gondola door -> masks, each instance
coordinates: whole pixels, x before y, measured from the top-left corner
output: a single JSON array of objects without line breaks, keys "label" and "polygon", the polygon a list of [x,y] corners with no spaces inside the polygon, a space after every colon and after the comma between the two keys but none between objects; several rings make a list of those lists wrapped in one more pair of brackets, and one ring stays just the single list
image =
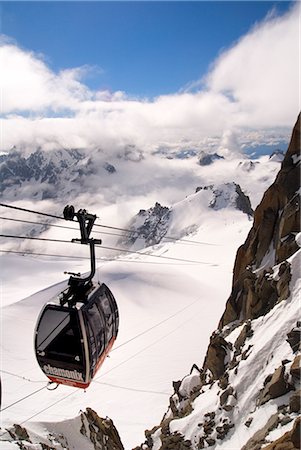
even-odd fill
[{"label": "gondola door", "polygon": [[89,356],[81,311],[76,308],[69,308],[56,305],[48,304],[42,312],[36,328],[35,339],[36,356],[41,369],[52,382],[83,388],[86,388],[89,384],[88,378],[89,372],[87,366]]}]

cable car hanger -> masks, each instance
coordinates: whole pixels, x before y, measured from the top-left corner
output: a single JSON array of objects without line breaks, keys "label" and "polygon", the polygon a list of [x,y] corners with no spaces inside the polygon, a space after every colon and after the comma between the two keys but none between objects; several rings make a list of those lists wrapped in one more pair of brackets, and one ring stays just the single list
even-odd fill
[{"label": "cable car hanger", "polygon": [[68,306],[74,306],[77,302],[82,301],[86,298],[87,293],[92,285],[92,280],[95,274],[95,245],[100,245],[103,241],[99,239],[90,238],[90,234],[97,216],[89,213],[84,209],[81,209],[76,213],[73,205],[68,205],[64,208],[63,215],[66,221],[73,221],[75,216],[76,217],[80,227],[81,238],[79,239],[75,238],[70,241],[75,242],[79,242],[82,244],[89,244],[90,248],[90,257],[91,267],[90,274],[84,278],[80,277],[80,274],[76,274],[72,272],[65,272],[71,275],[68,282],[69,288],[67,292],[62,293],[62,297],[60,300],[61,306],[68,302]]}]

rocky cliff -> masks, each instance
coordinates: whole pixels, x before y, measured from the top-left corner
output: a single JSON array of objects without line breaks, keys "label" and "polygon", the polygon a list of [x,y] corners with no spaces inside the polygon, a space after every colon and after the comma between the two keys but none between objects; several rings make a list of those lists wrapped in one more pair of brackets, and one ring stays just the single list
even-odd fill
[{"label": "rocky cliff", "polygon": [[[255,212],[253,225],[245,242],[238,250],[234,268],[232,292],[227,302],[226,308],[219,325],[220,329],[227,324],[236,320],[252,319],[266,313],[278,301],[288,296],[288,285],[290,277],[289,268],[285,261],[298,250],[298,246],[295,238],[300,229],[300,115],[294,128],[289,147],[275,181],[265,193],[261,202]],[[281,279],[277,281],[269,279],[270,269],[276,264],[280,264]]]},{"label": "rocky cliff", "polygon": [[253,225],[245,242],[238,250],[233,273],[233,287],[217,329],[212,334],[202,368],[194,364],[190,374],[182,380],[173,383],[174,393],[170,398],[169,408],[160,425],[146,432],[146,441],[138,449],[177,450],[209,448],[213,449],[256,450],[263,448],[270,450],[300,449],[300,345],[301,325],[299,321],[300,281],[300,248],[301,243],[300,224],[300,115],[293,131],[287,152],[275,181],[265,193],[255,212]]},{"label": "rocky cliff", "polygon": [[7,450],[12,449],[33,450],[69,450],[73,449],[80,450],[124,450],[118,432],[111,419],[99,417],[95,411],[90,408],[88,408],[76,418],[55,424],[48,423],[46,428],[35,430],[15,424],[11,427],[5,430],[1,429],[1,435],[5,436],[5,442]]}]

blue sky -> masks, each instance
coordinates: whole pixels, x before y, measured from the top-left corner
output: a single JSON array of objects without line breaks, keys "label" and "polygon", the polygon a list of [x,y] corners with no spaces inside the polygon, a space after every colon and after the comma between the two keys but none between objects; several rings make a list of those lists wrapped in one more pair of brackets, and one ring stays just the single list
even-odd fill
[{"label": "blue sky", "polygon": [[222,52],[250,30],[255,23],[262,20],[273,10],[282,13],[291,6],[291,2],[237,1],[231,2],[225,1],[159,2],[42,2],[1,2],[1,33],[15,40],[21,48],[42,54],[45,62],[54,72],[71,67],[89,66],[84,82],[91,89],[115,91],[120,90],[139,97],[150,97],[178,92],[190,83],[201,78],[205,75],[214,59]]},{"label": "blue sky", "polygon": [[0,148],[5,151],[17,145],[30,149],[34,145],[50,148],[75,148],[116,147],[130,143],[142,147],[152,147],[189,142],[193,145],[207,145],[208,140],[218,137],[224,145],[234,147],[236,142],[254,141],[267,144],[280,134],[286,139],[300,109],[300,2],[226,2],[123,2],[1,2],[0,59],[1,63],[0,82],[2,89],[2,114],[3,121]]}]

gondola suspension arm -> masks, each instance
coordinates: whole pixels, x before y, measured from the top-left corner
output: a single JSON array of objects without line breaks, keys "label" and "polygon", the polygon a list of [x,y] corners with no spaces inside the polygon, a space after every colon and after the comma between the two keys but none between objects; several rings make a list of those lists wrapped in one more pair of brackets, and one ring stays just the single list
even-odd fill
[{"label": "gondola suspension arm", "polygon": [[[90,238],[90,234],[97,216],[89,213],[84,209],[81,209],[76,213],[73,205],[68,205],[64,208],[63,215],[65,220],[72,221],[76,217],[80,227],[81,239],[74,238],[71,242],[79,242],[90,246],[90,259],[91,265],[90,274],[86,277],[82,278],[74,274],[71,275],[68,283],[70,287],[61,300],[61,305],[67,302],[72,303],[76,303],[76,292],[81,291],[81,293],[86,292],[90,286],[96,270],[95,257],[95,245],[99,245],[102,243],[101,239]],[[70,300],[73,295],[74,299]]]}]

